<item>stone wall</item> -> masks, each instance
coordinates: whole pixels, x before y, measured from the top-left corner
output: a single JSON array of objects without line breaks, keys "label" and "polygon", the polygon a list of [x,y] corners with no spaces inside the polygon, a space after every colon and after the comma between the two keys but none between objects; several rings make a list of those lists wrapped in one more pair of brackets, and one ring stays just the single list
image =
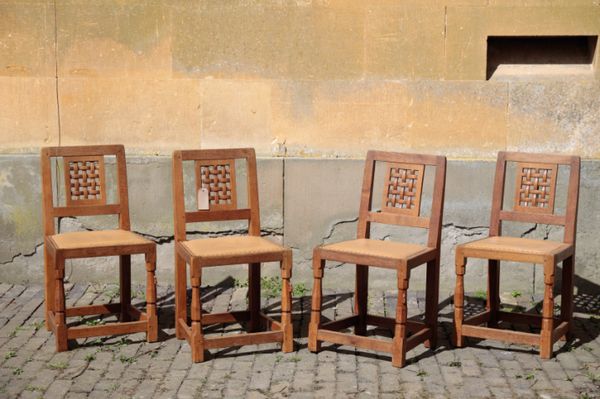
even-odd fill
[{"label": "stone wall", "polygon": [[[68,0],[0,0],[0,280],[39,282],[42,278],[38,151],[41,146],[111,143],[125,144],[129,157],[130,198],[133,228],[160,243],[160,279],[172,280],[172,234],[169,155],[174,148],[254,146],[261,158],[259,173],[264,232],[295,248],[296,281],[307,280],[311,246],[350,237],[354,234],[362,164],[367,148],[443,154],[450,158],[444,225],[444,290],[454,283],[451,248],[455,244],[487,233],[494,157],[499,149],[572,153],[584,156],[577,270],[581,280],[599,284],[598,259],[598,173],[600,153],[600,45],[590,46],[590,65],[552,65],[546,69],[535,69],[539,59],[504,74],[487,76],[487,39],[491,36],[597,36],[600,32],[600,0],[438,0],[418,1],[268,0],[264,1]],[[71,279],[110,279],[108,259],[92,269],[72,267]],[[531,266],[516,266],[505,273],[506,287],[519,287],[532,272]],[[560,238],[560,231],[543,226],[518,226],[513,233]],[[103,227],[105,222],[63,219],[64,229]],[[238,228],[209,227],[201,231],[227,235]],[[470,282],[474,289],[484,287],[481,267]],[[382,272],[374,272],[373,285],[389,281]],[[423,285],[419,273],[414,286]]]}]

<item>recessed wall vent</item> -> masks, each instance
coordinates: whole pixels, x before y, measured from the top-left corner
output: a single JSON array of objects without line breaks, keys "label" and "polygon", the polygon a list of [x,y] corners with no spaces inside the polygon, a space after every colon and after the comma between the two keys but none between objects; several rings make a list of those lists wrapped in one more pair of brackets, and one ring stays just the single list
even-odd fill
[{"label": "recessed wall vent", "polygon": [[487,79],[509,77],[583,75],[594,76],[594,58],[596,51],[598,36],[488,36],[487,47]]}]

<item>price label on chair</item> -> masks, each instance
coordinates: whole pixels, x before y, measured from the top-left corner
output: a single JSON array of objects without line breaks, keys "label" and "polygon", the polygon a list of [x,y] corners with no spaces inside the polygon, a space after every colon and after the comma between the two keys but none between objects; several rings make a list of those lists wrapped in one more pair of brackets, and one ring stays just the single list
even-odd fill
[{"label": "price label on chair", "polygon": [[209,210],[209,193],[208,188],[204,187],[203,187],[198,190],[197,194],[197,198],[198,210]]}]

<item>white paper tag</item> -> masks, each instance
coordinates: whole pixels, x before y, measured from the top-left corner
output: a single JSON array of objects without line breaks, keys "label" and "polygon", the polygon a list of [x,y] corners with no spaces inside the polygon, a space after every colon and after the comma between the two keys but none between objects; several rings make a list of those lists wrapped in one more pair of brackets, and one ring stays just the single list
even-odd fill
[{"label": "white paper tag", "polygon": [[207,188],[203,187],[198,190],[197,197],[198,210],[209,210],[209,192]]}]

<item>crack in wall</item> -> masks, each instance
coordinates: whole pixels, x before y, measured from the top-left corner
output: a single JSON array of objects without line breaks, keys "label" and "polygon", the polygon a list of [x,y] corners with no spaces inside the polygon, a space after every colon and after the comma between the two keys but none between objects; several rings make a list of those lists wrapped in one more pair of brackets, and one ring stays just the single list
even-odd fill
[{"label": "crack in wall", "polygon": [[37,245],[36,243],[32,252],[25,253],[21,252],[11,256],[10,260],[0,262],[0,265],[4,265],[12,263],[18,258],[21,257],[32,257],[36,255],[38,251],[38,249],[44,244],[42,243],[38,243]]},{"label": "crack in wall", "polygon": [[354,223],[358,221],[358,217],[353,217],[355,218],[342,220],[333,223],[330,228],[328,233],[323,237],[322,236],[321,243],[324,244],[326,240],[330,239],[333,235],[337,227],[341,225],[352,223]]}]

